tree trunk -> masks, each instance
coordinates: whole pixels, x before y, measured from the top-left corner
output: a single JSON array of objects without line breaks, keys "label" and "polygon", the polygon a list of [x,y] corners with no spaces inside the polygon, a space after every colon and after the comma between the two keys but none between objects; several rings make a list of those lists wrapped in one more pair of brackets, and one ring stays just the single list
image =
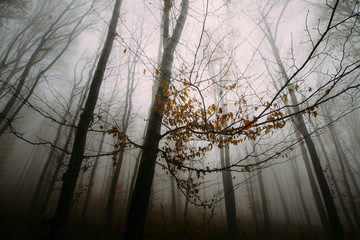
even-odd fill
[{"label": "tree trunk", "polygon": [[336,153],[340,164],[340,168],[341,172],[344,182],[347,193],[347,196],[349,200],[354,219],[358,228],[360,228],[360,218],[358,210],[353,196],[348,178],[348,176],[345,169],[345,165],[344,162],[347,161],[340,142],[335,131],[336,131],[333,127],[332,125],[329,130],[331,136],[334,143]]},{"label": "tree trunk", "polygon": [[[172,36],[166,39],[166,41],[159,73],[159,80],[160,84],[157,89],[156,96],[159,98],[152,103],[152,112],[151,112],[143,146],[139,169],[133,193],[131,199],[124,237],[125,240],[136,239],[142,239],[149,203],[154,172],[155,164],[158,152],[158,147],[161,137],[160,133],[163,114],[162,109],[164,108],[167,97],[163,92],[167,92],[171,78],[171,72],[174,54],[175,49],[180,38],[187,16],[189,1],[187,0],[183,0],[182,3],[181,12],[177,20]],[[164,15],[168,14],[164,21],[164,36],[167,36],[169,25],[169,17],[168,17],[171,5],[170,0],[165,1]]]},{"label": "tree trunk", "polygon": [[[57,158],[55,170],[52,177],[45,196],[43,202],[42,200],[41,213],[44,213],[48,203],[50,199],[51,194],[55,187],[56,182],[58,177],[58,175],[63,165],[66,153],[62,152],[60,156]],[[82,108],[83,108],[86,98],[87,93],[88,95],[89,89],[89,88],[93,72],[96,66],[95,61],[93,65],[89,71],[88,78],[88,80],[85,85],[83,89],[78,106],[74,115],[73,116],[74,121],[73,124],[75,124],[75,120],[77,119],[80,114]],[[74,128],[71,128],[65,140],[65,144],[63,148],[64,150],[68,151],[74,131]],[[69,103],[69,111],[71,107]]]},{"label": "tree trunk", "polygon": [[105,214],[105,226],[106,226],[110,227],[111,225],[113,214],[115,198],[116,191],[117,187],[117,183],[119,178],[120,173],[123,159],[124,155],[124,151],[121,151],[119,154],[116,165],[114,173],[112,177],[111,182],[110,190],[108,200],[106,205]]},{"label": "tree trunk", "polygon": [[176,201],[176,195],[175,190],[176,186],[175,181],[173,177],[170,178],[171,197],[171,220],[172,218],[173,227],[176,227],[177,222],[177,218]]},{"label": "tree trunk", "polygon": [[[94,165],[92,167],[89,180],[87,186],[88,186],[86,194],[85,200],[82,211],[81,216],[83,218],[85,218],[88,207],[91,197],[93,187],[94,183],[94,180],[100,156],[97,156],[94,161]],[[99,148],[98,150],[98,154],[100,154],[102,150],[105,137],[106,133],[104,132],[102,135],[100,142]]]},{"label": "tree trunk", "polygon": [[[329,220],[331,228],[327,228],[326,230],[330,229],[334,237],[338,239],[344,239],[344,231],[333,199],[320,162],[315,145],[310,135],[304,120],[300,114],[299,116],[300,120],[296,123],[298,130],[304,139],[310,155],[317,180],[318,181]],[[276,61],[278,65],[280,73],[282,74],[284,82],[288,82],[289,78],[284,67],[284,65],[281,59],[279,51],[276,45],[276,41],[271,31],[270,27],[265,18],[264,22],[266,27],[267,33],[266,37],[267,37]],[[300,112],[299,105],[295,93],[295,91],[291,91],[290,95],[293,108],[293,112]]]},{"label": "tree trunk", "polygon": [[247,175],[249,175],[248,181],[246,181],[246,188],[248,195],[248,199],[250,207],[252,217],[254,221],[255,227],[255,232],[257,232],[259,231],[259,227],[257,215],[257,203],[255,200],[255,196],[254,191],[255,191],[254,187],[252,183],[252,177],[254,177],[255,176],[253,172],[251,172]]},{"label": "tree trunk", "polygon": [[[304,163],[306,168],[308,177],[309,179],[310,185],[317,209],[323,228],[327,231],[331,231],[330,226],[329,220],[322,200],[321,197],[320,193],[315,180],[309,157],[308,158],[308,153],[304,145],[301,144],[300,148],[303,158]],[[298,141],[301,141],[301,137],[299,132],[296,132],[297,137]]]},{"label": "tree trunk", "polygon": [[[237,224],[237,219],[235,201],[234,191],[233,186],[231,172],[227,171],[222,171],[222,176],[224,193],[225,197],[225,205],[227,225],[228,231],[231,238],[235,239],[239,236],[239,232]],[[223,168],[230,165],[229,146],[225,146],[225,149],[220,149],[220,153],[221,167]]]},{"label": "tree trunk", "polygon": [[[263,179],[262,171],[263,170],[259,169],[257,174],[258,178],[259,185],[261,198],[263,214],[264,227],[265,231],[266,231],[270,230],[270,226],[269,213],[267,206],[267,201],[265,189]],[[258,162],[258,159],[255,160]]]},{"label": "tree trunk", "polygon": [[276,174],[273,168],[271,168],[274,178],[277,189],[278,189],[279,195],[283,209],[286,223],[289,224],[291,224],[290,216],[286,201],[282,190],[278,179]]},{"label": "tree trunk", "polygon": [[[304,195],[302,191],[301,182],[301,178],[299,174],[299,171],[298,166],[296,162],[296,159],[295,159],[291,161],[291,164],[295,181],[297,189],[299,193],[301,204],[303,208],[304,213],[308,226],[309,229],[312,229],[312,225],[308,209],[306,205]],[[306,151],[305,152],[306,154]]]},{"label": "tree trunk", "polygon": [[122,0],[116,0],[108,31],[107,37],[91,84],[89,93],[84,110],[80,117],[75,136],[72,152],[67,170],[63,176],[63,182],[58,203],[55,214],[53,223],[48,236],[51,239],[62,239],[64,233],[65,225],[69,216],[72,202],[77,179],[78,177],[83,159],[83,155],[85,150],[86,138],[90,123],[93,117],[93,113],[95,108],[108,59],[110,55],[114,39],[117,35],[116,28],[119,16],[119,12]]},{"label": "tree trunk", "polygon": [[330,181],[332,181],[334,185],[336,193],[338,197],[338,199],[342,208],[342,212],[343,212],[345,218],[348,225],[351,229],[354,229],[354,225],[353,221],[352,221],[346,205],[343,198],[343,195],[337,181],[331,165],[323,143],[320,137],[320,135],[317,139],[319,143],[325,158],[327,166],[328,166],[328,171],[330,175]]},{"label": "tree trunk", "polygon": [[[125,108],[123,113],[121,127],[121,131],[126,135],[128,127],[130,123],[130,117],[132,109],[132,96],[134,85],[135,68],[136,64],[136,59],[133,59],[131,66],[128,65],[128,71],[127,86],[125,102]],[[105,214],[105,226],[111,226],[112,219],[113,215],[114,204],[117,186],[118,181],[124,156],[124,151],[121,151],[118,157],[114,174],[113,173],[110,189],[108,200],[106,205]],[[114,97],[115,92],[114,90],[113,95]],[[130,58],[129,61],[130,63]]]}]

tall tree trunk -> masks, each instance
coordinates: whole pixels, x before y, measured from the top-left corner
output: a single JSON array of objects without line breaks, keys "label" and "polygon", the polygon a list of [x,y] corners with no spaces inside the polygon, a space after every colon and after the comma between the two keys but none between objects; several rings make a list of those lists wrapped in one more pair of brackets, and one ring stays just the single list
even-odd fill
[{"label": "tall tree trunk", "polygon": [[108,31],[107,37],[91,84],[89,94],[85,104],[84,110],[80,117],[75,136],[72,152],[67,170],[63,176],[63,182],[58,203],[55,214],[53,223],[48,236],[51,239],[62,239],[64,233],[65,225],[69,216],[74,193],[77,180],[83,159],[83,155],[85,150],[86,138],[89,126],[92,119],[104,74],[108,60],[110,55],[114,40],[117,34],[116,31],[117,24],[119,17],[119,12],[122,0],[116,0]]},{"label": "tall tree trunk", "polygon": [[[91,197],[93,187],[94,183],[94,179],[95,177],[96,171],[100,157],[101,156],[97,156],[94,161],[94,165],[92,167],[89,179],[87,186],[88,186],[87,189],[85,200],[82,211],[81,216],[83,218],[85,218],[88,207]],[[105,137],[106,133],[104,133],[106,132],[102,133],[102,136],[100,140],[100,143],[98,151],[98,155],[100,154],[102,150]]]},{"label": "tall tree trunk", "polygon": [[[55,160],[54,156],[56,153],[56,149],[52,148],[46,160],[39,178],[35,191],[30,204],[29,211],[33,211],[38,210],[38,202],[43,185],[45,181],[45,177],[48,172],[49,174],[49,167],[51,163]],[[61,122],[67,121],[67,119],[69,115],[71,106],[72,106],[76,95],[75,92],[77,88],[77,83],[74,83],[70,96],[68,107],[62,117]],[[58,146],[59,143],[61,139],[61,135],[63,131],[63,126],[65,125],[59,125],[53,143],[54,146]]]},{"label": "tall tree trunk", "polygon": [[[128,65],[128,72],[127,85],[125,103],[125,108],[122,116],[121,131],[126,135],[128,127],[130,123],[130,117],[132,109],[132,94],[134,90],[134,80],[136,63],[136,59],[134,59],[131,65]],[[118,181],[124,156],[124,151],[121,151],[119,155],[116,163],[116,167],[112,178],[108,200],[106,205],[105,214],[105,226],[111,226],[113,216],[114,204],[117,186]],[[113,94],[116,92],[114,90]],[[130,58],[129,61],[130,63]]]},{"label": "tall tree trunk", "polygon": [[[125,240],[136,239],[142,239],[149,203],[154,172],[155,164],[158,152],[158,147],[161,136],[160,133],[163,115],[162,110],[165,105],[167,97],[163,92],[167,92],[171,78],[171,74],[174,52],[181,35],[186,19],[188,10],[189,2],[188,0],[183,0],[180,14],[177,20],[172,36],[167,38],[164,44],[165,46],[159,73],[159,79],[160,85],[158,86],[156,94],[158,99],[153,102],[152,107],[152,111],[150,115],[149,122],[143,146],[139,169],[133,193],[131,199],[124,237]],[[164,15],[168,15],[164,19],[164,37],[168,36],[169,20],[169,13],[171,6],[170,0],[165,0]]]},{"label": "tall tree trunk", "polygon": [[296,159],[295,159],[291,161],[291,165],[293,172],[294,177],[297,189],[299,193],[301,204],[303,208],[304,213],[308,226],[309,229],[312,229],[312,225],[308,209],[306,205],[304,195],[302,191],[301,182],[301,178],[299,174],[299,171],[298,166],[296,162]]},{"label": "tall tree trunk", "polygon": [[291,224],[290,216],[286,201],[282,190],[278,179],[276,174],[273,168],[271,168],[274,178],[276,186],[278,190],[280,198],[284,213],[286,223],[289,224]]},{"label": "tall tree trunk", "polygon": [[[43,213],[45,212],[46,208],[51,196],[51,194],[55,188],[55,185],[57,181],[58,175],[62,167],[65,160],[65,157],[66,153],[62,152],[60,156],[58,158],[57,157],[55,170],[52,176],[44,198],[41,204],[41,208],[40,212]],[[77,119],[80,114],[82,108],[83,108],[86,98],[87,93],[88,95],[89,89],[89,88],[93,74],[93,72],[96,66],[96,61],[95,61],[88,74],[88,79],[83,89],[84,89],[81,95],[79,103],[73,118],[74,119],[73,124],[75,124],[75,120]],[[72,127],[66,137],[64,146],[62,147],[67,151],[68,151],[74,131],[76,131]],[[69,103],[69,112],[71,107]]]},{"label": "tall tree trunk", "polygon": [[[304,120],[300,114],[299,116],[300,119],[296,123],[298,130],[304,139],[310,155],[317,180],[320,188],[327,213],[331,227],[326,229],[326,230],[330,229],[334,237],[338,239],[344,239],[344,231],[332,196],[331,191],[326,180],[316,148],[314,143],[310,135]],[[271,29],[267,22],[265,17],[264,21],[266,28],[267,35],[266,36],[270,45],[275,59],[278,65],[281,74],[282,74],[284,82],[288,82],[289,78],[287,74],[278,49],[276,45],[276,34],[274,38]],[[293,112],[300,112],[299,105],[294,90],[289,91],[293,108]],[[287,87],[290,89],[290,86]]]},{"label": "tall tree trunk", "polygon": [[[304,145],[301,144],[300,148],[307,173],[309,179],[310,185],[317,209],[323,228],[327,231],[331,231],[330,226],[329,220],[324,206],[321,197],[320,193],[315,180],[309,157],[308,158],[308,153]],[[301,136],[299,132],[296,132],[296,136],[299,142],[301,140]]]},{"label": "tall tree trunk", "polygon": [[352,221],[346,205],[344,201],[343,195],[337,181],[336,180],[335,174],[332,167],[328,156],[323,143],[320,136],[319,135],[317,139],[319,143],[325,158],[327,166],[328,166],[328,171],[330,175],[330,182],[331,180],[334,184],[335,190],[337,194],[338,198],[339,201],[342,208],[342,211],[344,215],[346,221],[348,225],[351,229],[354,229],[354,225],[353,221]]},{"label": "tall tree trunk", "polygon": [[[234,239],[238,238],[239,232],[237,224],[237,216],[236,212],[235,199],[233,186],[231,172],[227,171],[222,171],[222,176],[224,193],[225,197],[225,205],[227,225],[228,231],[230,236]],[[220,155],[221,167],[223,168],[230,165],[229,146],[225,146],[225,149],[220,149]]]},{"label": "tall tree trunk", "polygon": [[176,186],[175,181],[173,177],[170,178],[171,197],[171,217],[173,225],[173,227],[175,227],[177,222],[177,217],[176,200],[176,191],[175,193]]},{"label": "tall tree trunk", "polygon": [[252,182],[252,178],[254,175],[253,171],[248,174],[249,176],[249,178],[247,182],[246,183],[246,187],[248,195],[248,199],[250,207],[252,217],[254,221],[255,227],[255,232],[258,232],[259,230],[259,225],[257,215],[257,211],[256,206],[257,208],[257,203],[255,200],[254,187]]},{"label": "tall tree trunk", "polygon": [[[270,230],[270,224],[268,206],[266,194],[263,179],[263,174],[261,169],[259,169],[257,174],[258,178],[259,185],[261,198],[263,215],[264,228],[266,232],[267,231]],[[256,162],[260,162],[259,161],[257,157]]]},{"label": "tall tree trunk", "polygon": [[340,164],[340,168],[343,179],[347,193],[348,199],[349,199],[352,212],[354,218],[356,223],[357,227],[360,228],[360,218],[358,209],[355,202],[354,197],[351,190],[350,184],[348,178],[348,174],[346,173],[345,166],[344,162],[347,161],[340,142],[338,139],[334,126],[331,126],[329,130],[331,136],[334,143],[336,153]]},{"label": "tall tree trunk", "polygon": [[110,190],[107,203],[106,205],[105,214],[105,225],[107,226],[111,226],[112,219],[113,215],[114,206],[116,190],[117,188],[117,184],[119,177],[121,169],[123,159],[124,155],[124,151],[121,151],[119,154],[116,164],[115,170],[111,180]]}]

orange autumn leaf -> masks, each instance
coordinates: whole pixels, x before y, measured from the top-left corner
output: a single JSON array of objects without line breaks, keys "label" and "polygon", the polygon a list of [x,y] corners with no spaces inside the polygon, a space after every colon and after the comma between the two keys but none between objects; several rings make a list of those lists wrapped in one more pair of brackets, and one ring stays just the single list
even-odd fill
[{"label": "orange autumn leaf", "polygon": [[247,130],[251,127],[252,127],[253,124],[252,124],[250,120],[245,120],[243,127],[243,130]]}]

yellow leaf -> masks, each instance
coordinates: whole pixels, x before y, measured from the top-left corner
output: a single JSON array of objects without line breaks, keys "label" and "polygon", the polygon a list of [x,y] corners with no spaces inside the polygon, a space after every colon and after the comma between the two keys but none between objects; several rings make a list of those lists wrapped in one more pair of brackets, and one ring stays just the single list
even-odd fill
[{"label": "yellow leaf", "polygon": [[123,53],[126,53],[127,49],[125,49],[124,48]]},{"label": "yellow leaf", "polygon": [[159,70],[157,68],[155,71],[156,76],[157,75],[159,74]]},{"label": "yellow leaf", "polygon": [[212,108],[214,112],[216,109],[216,105],[214,104],[212,104]]},{"label": "yellow leaf", "polygon": [[327,89],[325,92],[325,94],[329,94],[330,90],[331,89]]},{"label": "yellow leaf", "polygon": [[311,86],[310,88],[309,86],[309,92],[313,91],[312,90]]},{"label": "yellow leaf", "polygon": [[288,100],[287,99],[287,95],[285,93],[283,96],[284,100],[283,100],[285,104],[286,104]]},{"label": "yellow leaf", "polygon": [[146,71],[146,69],[143,70],[143,75],[145,75]]},{"label": "yellow leaf", "polygon": [[244,170],[248,172],[252,172],[251,171],[249,166],[245,166]]}]

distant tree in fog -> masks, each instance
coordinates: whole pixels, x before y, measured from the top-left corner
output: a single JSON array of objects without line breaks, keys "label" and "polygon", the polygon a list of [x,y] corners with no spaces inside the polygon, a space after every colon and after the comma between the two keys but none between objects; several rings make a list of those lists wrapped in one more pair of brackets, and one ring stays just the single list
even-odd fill
[{"label": "distant tree in fog", "polygon": [[26,15],[31,8],[33,3],[33,0],[0,0],[0,28],[5,27],[4,20],[4,19],[8,20],[9,19],[23,19],[24,15]]},{"label": "distant tree in fog", "polygon": [[46,75],[59,61],[66,51],[70,48],[75,38],[92,24],[91,20],[85,22],[92,8],[85,3],[76,1],[65,2],[61,2],[63,10],[59,11],[59,2],[53,1],[46,1],[40,0],[34,5],[32,13],[27,17],[27,21],[13,22],[14,26],[10,29],[4,29],[1,31],[0,54],[0,74],[1,78],[0,85],[0,93],[2,108],[0,114],[0,136],[14,120],[23,107],[27,105],[29,100],[36,90],[39,83],[45,79]]}]

